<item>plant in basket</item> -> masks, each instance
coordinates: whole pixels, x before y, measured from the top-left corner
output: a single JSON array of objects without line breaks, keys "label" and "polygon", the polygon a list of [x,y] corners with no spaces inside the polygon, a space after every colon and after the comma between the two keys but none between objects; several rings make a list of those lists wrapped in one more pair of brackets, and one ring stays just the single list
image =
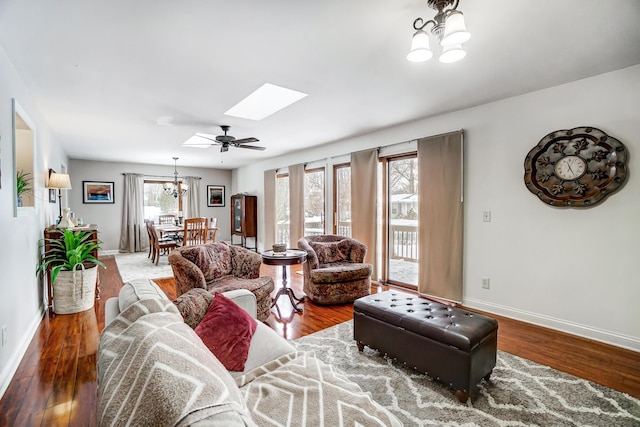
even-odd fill
[{"label": "plant in basket", "polygon": [[66,228],[60,238],[41,239],[41,249],[48,244],[48,249],[43,255],[37,267],[36,275],[50,270],[53,293],[54,311],[59,314],[73,313],[86,310],[93,307],[98,266],[107,267],[92,254],[100,249],[100,242],[92,239],[91,233],[84,231],[73,231]]}]

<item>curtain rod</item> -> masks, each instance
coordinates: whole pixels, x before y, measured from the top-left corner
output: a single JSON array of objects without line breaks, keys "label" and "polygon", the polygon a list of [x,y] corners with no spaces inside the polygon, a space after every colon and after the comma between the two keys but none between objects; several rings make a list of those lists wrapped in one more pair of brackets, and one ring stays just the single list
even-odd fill
[{"label": "curtain rod", "polygon": [[[173,180],[174,176],[153,175],[152,175],[137,174],[140,175],[144,175],[147,178],[164,178]],[[185,178],[190,176],[178,176],[179,180]],[[122,173],[123,177],[124,176],[128,174],[136,174],[138,173]],[[200,180],[203,179],[200,177],[190,177],[192,178]]]}]

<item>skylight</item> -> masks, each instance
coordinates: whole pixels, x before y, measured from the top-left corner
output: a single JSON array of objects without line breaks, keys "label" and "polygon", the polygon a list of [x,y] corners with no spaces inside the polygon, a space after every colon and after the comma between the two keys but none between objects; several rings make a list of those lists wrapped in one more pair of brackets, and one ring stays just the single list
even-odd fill
[{"label": "skylight", "polygon": [[266,83],[223,114],[253,120],[261,120],[282,109],[307,96],[307,94],[268,83]]}]

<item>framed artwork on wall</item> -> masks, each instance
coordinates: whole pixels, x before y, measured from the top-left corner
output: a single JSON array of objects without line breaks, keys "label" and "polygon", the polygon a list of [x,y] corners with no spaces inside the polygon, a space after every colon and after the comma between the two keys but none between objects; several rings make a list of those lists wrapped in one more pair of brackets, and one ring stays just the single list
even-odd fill
[{"label": "framed artwork on wall", "polygon": [[[48,200],[49,198],[49,203],[56,203],[56,190],[54,189],[49,189]],[[54,172],[56,171],[51,168],[49,168],[49,173],[48,175],[50,179],[52,173],[56,173]]]},{"label": "framed artwork on wall", "polygon": [[94,181],[83,181],[83,203],[96,203],[100,204],[109,203],[114,203],[114,182]]},{"label": "framed artwork on wall", "polygon": [[207,207],[225,207],[225,186],[221,185],[207,185]]}]

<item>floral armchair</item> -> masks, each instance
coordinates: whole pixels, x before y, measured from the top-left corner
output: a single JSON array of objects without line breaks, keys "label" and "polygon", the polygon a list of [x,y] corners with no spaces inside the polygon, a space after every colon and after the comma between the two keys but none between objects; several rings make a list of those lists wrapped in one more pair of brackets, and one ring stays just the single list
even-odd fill
[{"label": "floral armchair", "polygon": [[307,252],[307,262],[303,264],[304,285],[303,289],[309,299],[318,304],[339,304],[352,302],[356,299],[370,294],[370,278],[372,271],[372,266],[364,262],[367,249],[366,245],[352,238],[335,235],[319,235],[317,236],[305,236],[298,241],[298,248]]},{"label": "floral armchair", "polygon": [[246,289],[255,294],[257,302],[257,319],[264,322],[269,316],[272,299],[270,294],[274,289],[274,283],[272,278],[268,276],[258,277],[262,260],[260,255],[242,247],[230,245],[224,242],[217,242],[202,245],[190,246],[177,248],[171,252],[168,259],[173,271],[177,296],[179,296],[193,288],[202,288],[212,292],[224,292],[237,289]]}]

